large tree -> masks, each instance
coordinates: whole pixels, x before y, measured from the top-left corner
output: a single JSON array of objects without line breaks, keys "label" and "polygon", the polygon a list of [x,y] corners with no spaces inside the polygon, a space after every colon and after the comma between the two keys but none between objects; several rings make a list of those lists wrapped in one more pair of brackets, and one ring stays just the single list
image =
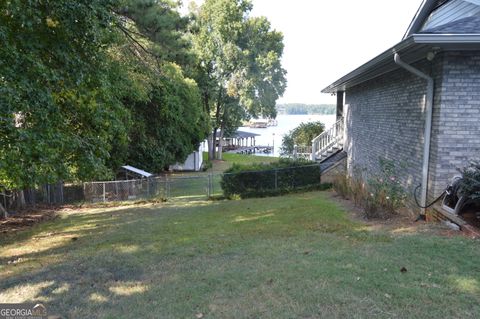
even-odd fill
[{"label": "large tree", "polygon": [[196,83],[184,76],[183,66],[188,69],[193,56],[185,33],[188,20],[179,16],[174,2],[167,0],[41,0],[32,1],[10,0],[0,2],[0,167],[0,188],[17,190],[62,180],[86,180],[107,178],[128,159],[137,165],[158,171],[165,166],[186,157],[205,136],[206,127]]},{"label": "large tree", "polygon": [[222,150],[222,139],[225,132],[235,130],[245,118],[261,116],[276,117],[275,102],[283,93],[286,86],[285,71],[281,66],[280,62],[283,51],[283,37],[281,33],[273,30],[267,19],[263,17],[248,17],[253,5],[247,0],[207,0],[200,8],[193,8],[194,20],[192,29],[194,50],[197,56],[196,78],[201,90],[203,107],[210,116],[212,132],[209,137],[209,156],[212,160],[215,156],[215,147],[217,136],[220,141],[217,156],[221,160]]},{"label": "large tree", "polygon": [[199,143],[205,139],[207,131],[207,119],[200,103],[200,93],[194,80],[188,78],[183,70],[191,68],[192,54],[188,40],[185,36],[188,21],[176,11],[177,4],[170,1],[146,0],[131,0],[117,12],[125,17],[124,23],[119,26],[128,41],[118,49],[124,65],[128,65],[129,75],[135,84],[131,93],[125,97],[125,104],[131,112],[133,121],[129,131],[130,146],[127,157],[129,163],[154,172],[160,172],[170,164],[185,160],[188,155],[198,147]]},{"label": "large tree", "polygon": [[113,10],[119,4],[114,0],[55,0],[33,1],[11,0],[0,2],[0,112],[0,184],[11,189],[20,189],[63,179],[88,179],[108,175],[109,154],[113,139],[122,144],[126,142],[125,122],[128,116],[120,101],[122,88],[128,85],[124,79],[121,67],[109,58],[109,46],[118,41],[118,34],[112,26],[118,22]]}]

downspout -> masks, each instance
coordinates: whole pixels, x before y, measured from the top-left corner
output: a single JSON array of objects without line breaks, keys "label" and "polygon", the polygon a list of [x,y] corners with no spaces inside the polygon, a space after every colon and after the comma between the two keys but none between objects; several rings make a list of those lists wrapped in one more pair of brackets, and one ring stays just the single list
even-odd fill
[{"label": "downspout", "polygon": [[[401,67],[414,74],[426,80],[427,82],[427,90],[425,110],[426,110],[425,126],[424,137],[424,147],[423,158],[422,175],[421,198],[421,206],[426,207],[427,205],[428,177],[429,173],[430,149],[431,139],[432,119],[433,111],[434,89],[434,79],[421,71],[402,61],[398,53],[395,53],[394,58],[395,63]],[[425,216],[426,212],[426,208],[421,208],[421,215]]]}]

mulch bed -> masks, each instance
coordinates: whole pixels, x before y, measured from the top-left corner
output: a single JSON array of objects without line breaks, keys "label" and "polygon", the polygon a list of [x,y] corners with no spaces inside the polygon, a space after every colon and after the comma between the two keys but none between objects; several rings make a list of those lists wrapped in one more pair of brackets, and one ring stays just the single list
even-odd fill
[{"label": "mulch bed", "polygon": [[[398,214],[387,219],[366,219],[361,208],[354,205],[353,201],[344,199],[333,191],[327,193],[330,199],[338,203],[349,212],[349,217],[353,220],[362,222],[375,228],[396,233],[396,230],[407,229],[410,231],[403,234],[412,233],[430,233],[446,237],[461,236],[469,236],[460,231],[455,231],[449,228],[442,223],[433,223],[421,221],[415,222],[416,215],[405,209]],[[397,232],[398,234],[402,234],[402,232]]]},{"label": "mulch bed", "polygon": [[29,228],[39,223],[54,219],[58,216],[56,211],[50,207],[38,207],[34,210],[26,210],[10,216],[5,219],[0,219],[0,234],[6,234],[15,232]]}]

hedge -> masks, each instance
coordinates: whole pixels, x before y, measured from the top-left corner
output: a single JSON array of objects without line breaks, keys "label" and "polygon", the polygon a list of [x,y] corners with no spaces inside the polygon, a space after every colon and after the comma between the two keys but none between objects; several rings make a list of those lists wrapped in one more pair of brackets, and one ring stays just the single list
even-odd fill
[{"label": "hedge", "polygon": [[320,167],[318,163],[302,160],[281,159],[277,162],[263,164],[241,165],[235,164],[222,175],[221,185],[225,197],[230,198],[234,196],[240,196],[241,198],[270,196],[272,195],[289,193],[300,190],[318,189],[321,185],[320,180]]}]

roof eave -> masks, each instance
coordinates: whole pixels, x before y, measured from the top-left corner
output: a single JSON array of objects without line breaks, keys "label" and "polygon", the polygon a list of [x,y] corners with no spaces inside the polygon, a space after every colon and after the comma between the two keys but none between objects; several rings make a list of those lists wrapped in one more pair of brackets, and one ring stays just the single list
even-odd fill
[{"label": "roof eave", "polygon": [[416,34],[412,35],[414,42],[420,44],[463,44],[461,45],[468,44],[476,44],[480,43],[480,34],[431,34],[426,33],[422,34]]},{"label": "roof eave", "polygon": [[351,72],[341,78],[322,90],[321,93],[335,93],[342,91],[351,86],[350,84],[354,82],[358,84],[379,76],[383,74],[381,73],[377,74],[376,76],[368,75],[368,73],[372,73],[375,69],[375,68],[389,60],[393,61],[393,56],[396,52],[401,54],[408,51],[416,46],[423,45],[428,45],[437,46],[441,49],[447,50],[460,49],[465,50],[471,45],[473,49],[478,48],[478,44],[480,44],[480,34],[415,34],[410,36],[393,47]]},{"label": "roof eave", "polygon": [[403,39],[407,38],[411,35],[417,33],[420,29],[428,16],[435,6],[437,2],[437,0],[424,0],[417,11],[417,12],[409,26],[405,34]]},{"label": "roof eave", "polygon": [[409,37],[399,43],[376,57],[368,62],[362,65],[325,88],[320,92],[325,93],[335,93],[338,91],[337,88],[345,83],[350,79],[356,78],[366,71],[390,57],[396,52],[404,50],[413,44],[414,44],[413,37]]}]

